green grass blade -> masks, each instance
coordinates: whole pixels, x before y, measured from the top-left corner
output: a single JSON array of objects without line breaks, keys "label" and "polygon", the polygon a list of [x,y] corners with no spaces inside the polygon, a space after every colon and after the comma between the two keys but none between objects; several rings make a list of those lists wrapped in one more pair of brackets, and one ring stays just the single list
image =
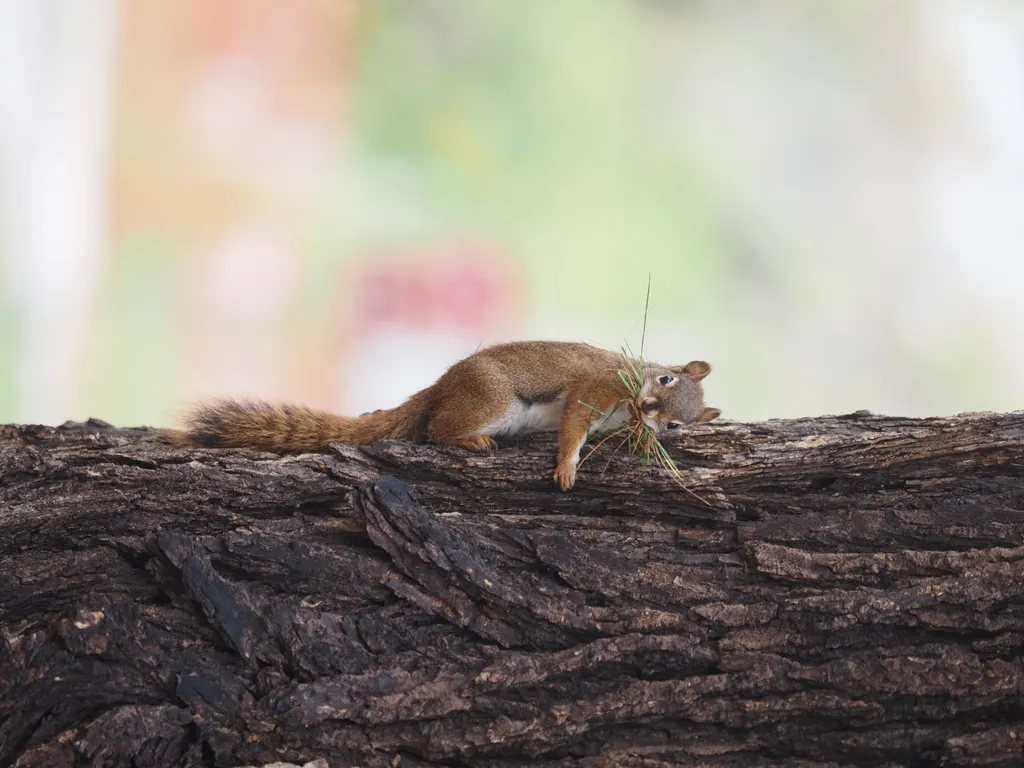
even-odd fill
[{"label": "green grass blade", "polygon": [[649,272],[648,279],[647,293],[646,295],[641,338],[640,351],[639,357],[643,359],[644,346],[646,331],[646,325],[649,307],[649,303],[651,287],[651,275]]}]

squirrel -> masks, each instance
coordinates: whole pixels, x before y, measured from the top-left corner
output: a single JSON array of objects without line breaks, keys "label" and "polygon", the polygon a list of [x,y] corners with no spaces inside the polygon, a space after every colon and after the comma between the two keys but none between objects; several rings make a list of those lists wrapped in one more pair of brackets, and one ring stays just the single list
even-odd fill
[{"label": "squirrel", "polygon": [[526,340],[487,347],[452,365],[433,385],[414,394],[397,407],[350,418],[297,405],[275,405],[258,401],[219,400],[195,407],[186,418],[185,440],[192,445],[215,447],[248,447],[283,453],[323,451],[332,441],[359,446],[387,438],[439,442],[486,454],[496,447],[494,436],[509,436],[557,430],[559,442],[557,466],[553,478],[563,491],[574,487],[581,449],[589,435],[616,430],[639,418],[656,434],[681,429],[684,424],[711,421],[721,412],[704,404],[701,381],[712,369],[708,363],[694,360],[682,366],[642,365],[644,381],[637,397],[630,394],[622,377],[623,359],[619,354],[582,343]]}]

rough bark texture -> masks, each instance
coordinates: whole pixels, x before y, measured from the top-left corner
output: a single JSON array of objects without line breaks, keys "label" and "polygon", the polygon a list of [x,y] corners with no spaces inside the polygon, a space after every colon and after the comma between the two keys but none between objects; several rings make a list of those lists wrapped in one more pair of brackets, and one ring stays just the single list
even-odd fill
[{"label": "rough bark texture", "polygon": [[578,488],[563,495],[550,482],[555,447],[547,439],[504,447],[494,456],[394,442],[289,458],[236,450],[191,450],[169,446],[148,430],[116,430],[98,421],[58,428],[0,427],[0,766],[221,766],[321,759],[334,766],[615,766],[1022,765],[1024,754],[1024,413],[912,420],[858,415],[700,428],[669,444],[693,493],[607,443],[582,467]]}]

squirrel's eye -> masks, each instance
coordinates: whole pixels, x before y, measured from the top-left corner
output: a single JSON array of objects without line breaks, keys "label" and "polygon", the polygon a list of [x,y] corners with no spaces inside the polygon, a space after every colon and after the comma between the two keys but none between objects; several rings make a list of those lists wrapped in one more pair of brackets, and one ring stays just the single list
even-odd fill
[{"label": "squirrel's eye", "polygon": [[670,430],[678,429],[682,427],[682,422],[672,421],[667,424],[667,428]]},{"label": "squirrel's eye", "polygon": [[659,376],[657,380],[660,385],[665,386],[669,385],[676,381],[675,377],[668,375]]}]

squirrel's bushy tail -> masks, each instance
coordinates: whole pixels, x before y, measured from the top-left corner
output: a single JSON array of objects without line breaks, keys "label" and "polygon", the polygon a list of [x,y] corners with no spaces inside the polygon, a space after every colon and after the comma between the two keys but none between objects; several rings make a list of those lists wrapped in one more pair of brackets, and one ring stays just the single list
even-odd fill
[{"label": "squirrel's bushy tail", "polygon": [[221,399],[197,406],[185,417],[185,433],[190,444],[214,447],[248,447],[283,453],[321,450],[333,442],[361,445],[388,438],[422,440],[426,428],[427,410],[422,391],[396,408],[372,412],[358,417],[346,417],[302,406],[284,404],[278,405],[256,400]]}]

